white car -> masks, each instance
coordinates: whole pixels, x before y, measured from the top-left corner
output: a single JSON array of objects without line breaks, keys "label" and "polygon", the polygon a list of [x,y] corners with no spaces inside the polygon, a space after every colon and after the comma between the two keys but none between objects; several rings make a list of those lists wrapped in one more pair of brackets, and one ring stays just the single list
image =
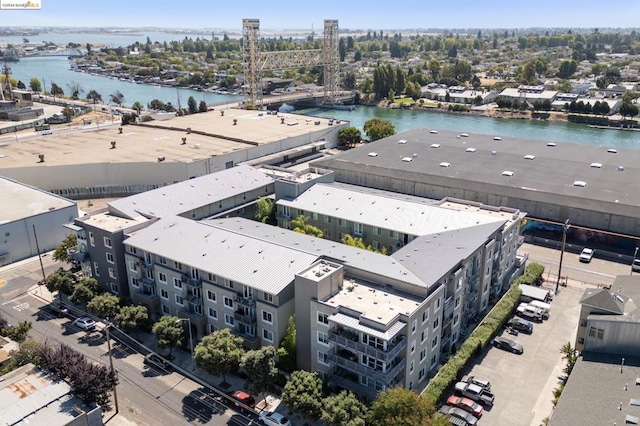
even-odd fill
[{"label": "white car", "polygon": [[579,256],[579,260],[580,262],[589,263],[592,259],[594,255],[595,250],[594,250],[590,248],[584,248],[580,254]]},{"label": "white car", "polygon": [[265,425],[272,426],[291,426],[291,422],[283,415],[279,413],[275,412],[270,412],[262,411],[259,416],[260,421]]},{"label": "white car", "polygon": [[82,317],[75,320],[74,320],[72,324],[86,331],[89,331],[94,329],[96,325],[95,321],[92,319],[88,317]]}]

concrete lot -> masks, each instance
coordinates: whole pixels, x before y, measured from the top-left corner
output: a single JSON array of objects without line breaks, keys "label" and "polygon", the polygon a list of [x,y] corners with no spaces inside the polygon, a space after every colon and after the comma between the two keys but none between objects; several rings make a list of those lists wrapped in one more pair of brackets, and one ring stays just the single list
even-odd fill
[{"label": "concrete lot", "polygon": [[[541,426],[543,418],[550,416],[553,409],[553,389],[559,386],[558,376],[562,374],[564,363],[559,352],[562,345],[568,342],[574,343],[580,308],[578,302],[586,288],[611,284],[616,276],[628,274],[631,268],[627,265],[595,259],[589,264],[580,263],[576,254],[566,252],[563,261],[562,275],[568,277],[568,287],[562,287],[552,303],[550,320],[535,324],[532,336],[521,333],[517,336],[506,335],[524,346],[524,355],[517,355],[495,348],[487,348],[480,357],[469,373],[490,380],[495,398],[495,405],[485,412],[478,425],[514,426],[519,425]],[[529,262],[538,262],[545,266],[546,288],[554,289],[557,276],[560,251],[526,244],[518,252],[529,254]]]}]

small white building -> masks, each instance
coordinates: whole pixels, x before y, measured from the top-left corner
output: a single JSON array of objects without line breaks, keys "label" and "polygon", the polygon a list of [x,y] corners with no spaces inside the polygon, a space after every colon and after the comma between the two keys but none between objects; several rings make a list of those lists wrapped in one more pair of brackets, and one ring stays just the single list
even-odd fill
[{"label": "small white building", "polygon": [[553,102],[559,92],[552,90],[545,90],[544,86],[535,86],[521,85],[517,88],[505,88],[498,96],[503,97],[513,100],[526,101],[532,104],[537,101],[543,101],[547,100]]}]

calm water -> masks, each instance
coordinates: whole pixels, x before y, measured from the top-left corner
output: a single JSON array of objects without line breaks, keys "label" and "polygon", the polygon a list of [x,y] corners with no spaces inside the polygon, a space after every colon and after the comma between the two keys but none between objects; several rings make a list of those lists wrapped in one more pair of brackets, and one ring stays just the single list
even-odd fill
[{"label": "calm water", "polygon": [[[82,45],[84,48],[88,42],[93,45],[104,45],[110,47],[128,46],[134,44],[135,42],[146,43],[147,36],[154,42],[159,42],[159,43],[182,40],[186,36],[194,40],[198,37],[211,40],[211,33],[195,34],[178,34],[163,32],[142,32],[120,33],[98,33],[94,34],[84,33],[52,33],[43,32],[38,35],[22,37],[23,36],[0,36],[0,44],[23,44],[23,38],[27,38],[32,43],[38,43],[44,41],[65,45],[71,42]],[[216,37],[222,37],[222,32],[216,32]]]},{"label": "calm water", "polygon": [[[546,122],[525,120],[511,120],[440,113],[427,111],[397,110],[360,106],[352,111],[334,111],[315,109],[299,111],[307,114],[349,120],[353,126],[362,128],[366,120],[373,118],[380,118],[392,122],[398,132],[415,128],[429,128],[465,132],[471,132],[516,137],[524,136],[541,140],[640,149],[640,132],[596,129],[579,124]],[[221,95],[187,89],[166,88],[132,83],[76,72],[69,69],[69,62],[66,58],[56,57],[42,57],[38,58],[24,58],[19,62],[11,64],[13,77],[22,81],[28,86],[30,78],[35,77],[45,81],[45,87],[49,89],[52,81],[59,85],[65,92],[69,92],[69,85],[77,82],[84,90],[83,98],[91,90],[97,90],[102,96],[104,101],[108,102],[110,94],[118,90],[125,95],[125,105],[129,106],[137,101],[145,105],[155,98],[178,106],[178,97],[182,106],[186,106],[188,97],[193,96],[197,101],[204,100],[209,104],[238,100],[237,96]]]}]

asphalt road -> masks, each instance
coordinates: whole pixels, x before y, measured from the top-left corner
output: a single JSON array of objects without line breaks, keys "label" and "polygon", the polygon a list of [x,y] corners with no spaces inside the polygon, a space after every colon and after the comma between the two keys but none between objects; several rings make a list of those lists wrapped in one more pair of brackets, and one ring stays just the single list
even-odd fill
[{"label": "asphalt road", "polygon": [[[245,425],[249,423],[244,417],[222,405],[221,400],[200,384],[176,372],[169,372],[145,366],[143,362],[143,356],[112,339],[113,364],[118,373],[119,379],[117,390],[120,416],[137,425],[174,425],[187,424],[210,425]],[[33,295],[26,290],[43,277],[38,260],[11,268],[1,268],[0,273],[0,312],[11,324],[27,320],[33,323],[30,335],[33,339],[43,342],[65,343],[82,353],[95,362],[109,366],[109,360],[106,339],[98,332],[88,333],[73,325],[71,319],[57,317],[47,308],[48,304],[37,296],[37,289]],[[49,273],[59,267],[49,259],[45,258],[45,273]],[[110,413],[106,413],[105,419],[110,418]]]}]

